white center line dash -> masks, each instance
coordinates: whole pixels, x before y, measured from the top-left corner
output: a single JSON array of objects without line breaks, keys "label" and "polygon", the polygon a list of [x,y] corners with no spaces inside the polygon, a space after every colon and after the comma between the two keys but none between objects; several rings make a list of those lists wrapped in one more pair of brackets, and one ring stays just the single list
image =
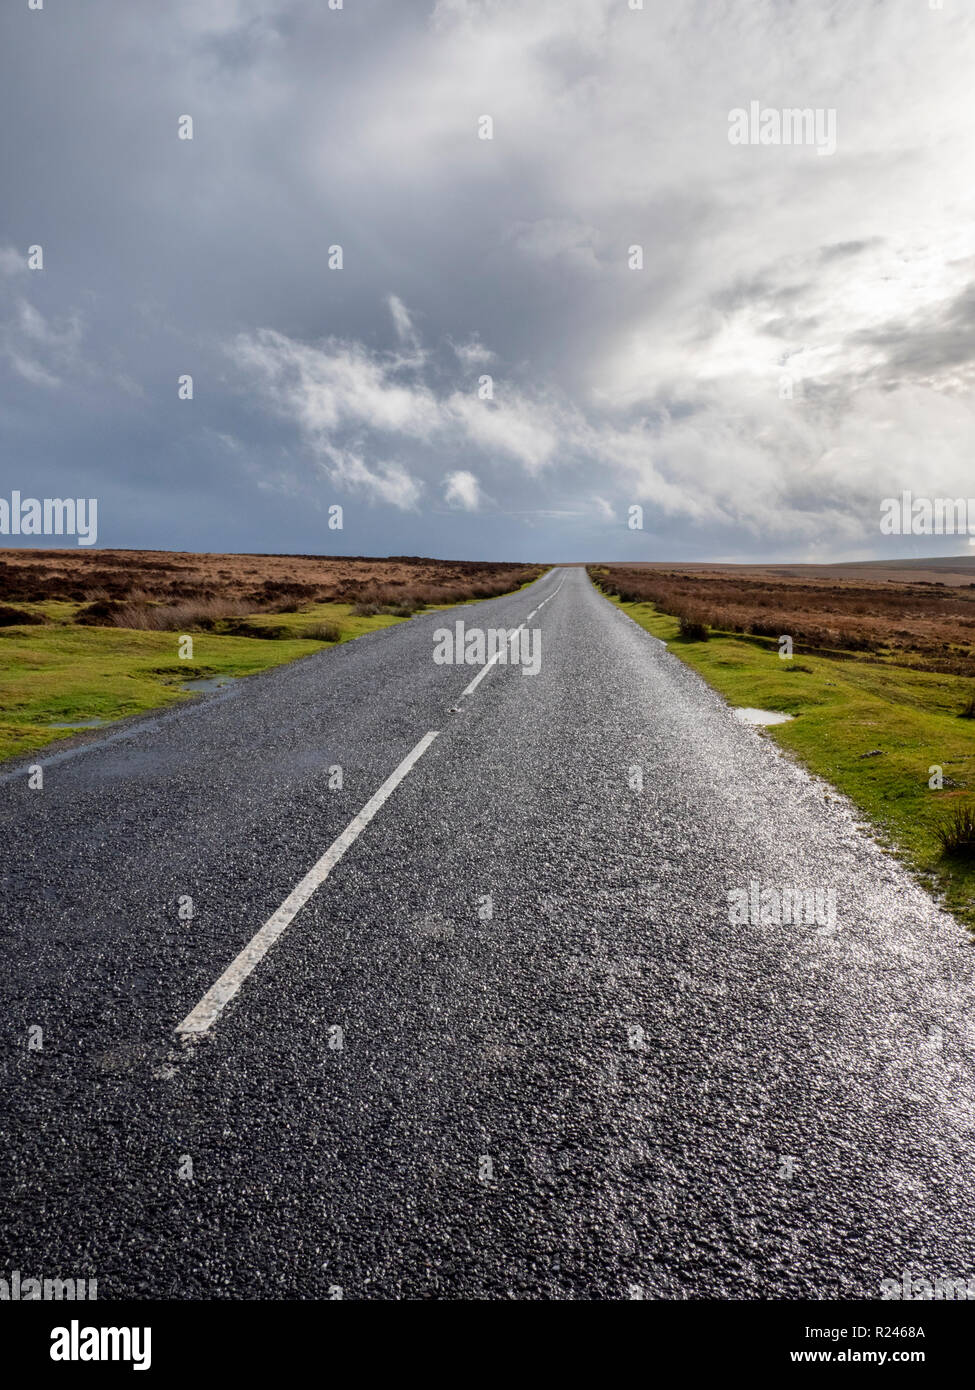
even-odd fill
[{"label": "white center line dash", "polygon": [[436,738],[439,730],[425,734],[347,827],[336,839],[238,955],[202,999],[177,1027],[177,1036],[190,1037],[204,1034],[217,1019],[226,1005],[236,994],[245,980],[267,953],[403,779]]},{"label": "white center line dash", "polygon": [[[499,649],[486,663],[477,675],[461,693],[461,698],[468,696],[474,691],[490,670],[500,659],[503,649]],[[528,614],[526,620],[509,635],[509,642],[514,636],[523,631],[527,623],[531,621],[545,604],[557,595],[563,584],[564,579],[554,591],[539,603],[534,611]]]},{"label": "white center line dash", "polygon": [[[505,650],[503,645],[496,652],[486,663],[482,669],[464,690],[461,696],[466,696],[472,693],[491,668],[495,665]],[[524,629],[525,624],[523,623],[509,635],[508,642]]]}]

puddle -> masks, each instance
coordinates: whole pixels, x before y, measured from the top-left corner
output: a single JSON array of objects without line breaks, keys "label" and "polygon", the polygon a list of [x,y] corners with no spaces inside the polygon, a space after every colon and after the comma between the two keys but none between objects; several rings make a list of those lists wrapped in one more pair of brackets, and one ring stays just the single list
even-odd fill
[{"label": "puddle", "polygon": [[84,720],[72,722],[57,722],[47,725],[48,728],[66,730],[77,730],[91,728],[102,727],[107,721],[100,718],[90,718]]},{"label": "puddle", "polygon": [[199,678],[181,682],[180,689],[187,692],[202,693],[212,693],[222,689],[234,683],[235,678],[224,676],[225,677]]},{"label": "puddle", "polygon": [[795,716],[785,713],[769,711],[750,707],[733,709],[733,715],[737,721],[754,726],[777,725],[792,720]]}]

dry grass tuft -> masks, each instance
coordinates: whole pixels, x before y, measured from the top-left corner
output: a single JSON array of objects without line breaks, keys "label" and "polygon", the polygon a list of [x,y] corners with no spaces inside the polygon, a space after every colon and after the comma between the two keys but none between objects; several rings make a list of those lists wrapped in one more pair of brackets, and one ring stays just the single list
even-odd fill
[{"label": "dry grass tuft", "polygon": [[122,604],[111,612],[110,625],[122,628],[155,631],[204,631],[212,628],[217,620],[240,617],[251,611],[247,605],[239,601],[216,598],[210,598],[171,604]]}]

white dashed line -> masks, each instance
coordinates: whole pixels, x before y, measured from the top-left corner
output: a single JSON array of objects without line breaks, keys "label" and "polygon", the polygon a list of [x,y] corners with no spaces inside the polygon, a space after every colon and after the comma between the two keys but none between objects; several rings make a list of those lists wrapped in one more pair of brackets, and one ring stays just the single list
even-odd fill
[{"label": "white dashed line", "polygon": [[[470,695],[500,658],[505,647],[501,647],[463,691],[461,698]],[[564,582],[564,578],[554,592],[539,603],[535,610],[528,614],[526,620],[510,636],[516,635],[525,629],[527,622],[531,621],[544,605],[556,596]]]},{"label": "white dashed line", "polygon": [[[490,658],[482,669],[462,693],[462,696],[466,696],[472,693],[480,682],[499,659],[501,655],[505,650],[505,646],[503,644],[494,655]],[[516,629],[512,635],[516,635],[524,630],[525,624],[523,623]],[[512,637],[509,636],[509,643]]]},{"label": "white dashed line", "polygon": [[[293,890],[289,896],[259,930],[197,1005],[176,1028],[177,1036],[192,1037],[206,1033],[244,982],[283,933],[384,803],[439,734],[437,730],[425,735]],[[499,649],[461,694],[471,695],[503,652]],[[520,633],[545,604],[555,597],[564,583],[564,578],[555,590],[537,605],[515,632]]]},{"label": "white dashed line", "polygon": [[197,1005],[176,1028],[177,1036],[191,1037],[203,1034],[212,1026],[226,1005],[236,994],[245,980],[271,948],[349,848],[438,735],[438,730],[425,735],[292,891],[284,902],[259,930]]}]

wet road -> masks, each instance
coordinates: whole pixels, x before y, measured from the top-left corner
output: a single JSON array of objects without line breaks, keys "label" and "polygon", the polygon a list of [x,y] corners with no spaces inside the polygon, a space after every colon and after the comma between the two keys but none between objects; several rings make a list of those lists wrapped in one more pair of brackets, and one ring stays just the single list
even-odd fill
[{"label": "wet road", "polygon": [[[863,834],[843,803],[785,759],[651,637],[600,598],[580,569],[558,569],[522,593],[414,621],[243,682],[209,699],[46,756],[42,792],[14,767],[0,784],[4,893],[0,1274],[98,1278],[99,1297],[430,1299],[878,1298],[882,1278],[975,1275],[973,958],[966,934]],[[176,1030],[428,734],[436,733],[201,1031],[178,1037]],[[475,669],[433,663],[433,631],[448,622],[517,627],[546,598],[527,626],[542,635],[538,675],[496,664],[466,697]],[[793,889],[812,894],[819,921],[748,920]]]}]

